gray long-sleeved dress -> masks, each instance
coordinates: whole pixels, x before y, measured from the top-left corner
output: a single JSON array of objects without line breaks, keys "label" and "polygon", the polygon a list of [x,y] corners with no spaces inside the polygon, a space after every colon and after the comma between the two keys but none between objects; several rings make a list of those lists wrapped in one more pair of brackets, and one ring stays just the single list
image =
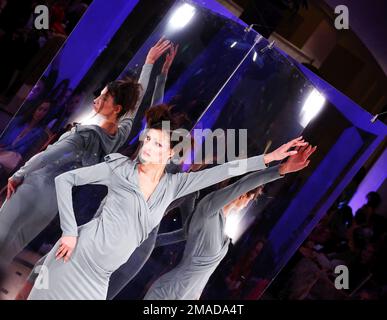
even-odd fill
[{"label": "gray long-sleeved dress", "polygon": [[[148,259],[153,250],[154,245],[158,230],[158,226],[154,228],[149,238],[141,244],[126,263],[113,273],[109,283],[108,299],[113,299],[135,276],[141,269]],[[151,107],[163,102],[166,80],[167,82],[167,75],[162,73],[156,77],[155,89],[152,96]],[[27,282],[34,283],[38,275],[38,270],[43,263],[46,256],[44,256],[36,263],[28,278]],[[166,210],[171,210],[182,203],[183,199],[178,199]],[[167,172],[173,171],[177,170],[177,166],[170,164],[172,165],[167,166]],[[102,202],[97,210],[95,214],[97,216],[101,211],[104,202]],[[194,197],[190,195],[186,197]]]},{"label": "gray long-sleeved dress", "polygon": [[[199,299],[208,280],[228,251],[229,239],[224,233],[225,219],[222,209],[227,204],[249,191],[261,185],[278,179],[282,177],[278,171],[278,165],[264,170],[247,175],[236,182],[222,189],[213,192],[204,197],[197,205],[188,224],[186,226],[187,239],[183,256],[181,261],[175,268],[163,275],[154,282],[143,299],[150,300],[186,300]],[[167,236],[162,242],[175,242],[172,237]],[[176,236],[177,232],[171,233]]]},{"label": "gray long-sleeved dress", "polygon": [[[109,135],[100,127],[96,125],[78,125],[69,132],[64,133],[57,142],[47,147],[47,149],[35,155],[12,176],[17,180],[23,179],[23,182],[9,200],[5,201],[0,209],[0,268],[5,268],[20,251],[49,224],[58,212],[54,179],[58,175],[69,170],[100,163],[105,155],[116,152],[127,140],[131,130],[133,121],[148,86],[150,76],[153,66],[152,64],[144,64],[138,83],[142,84],[142,90],[134,111],[120,121],[117,133],[113,135]],[[161,92],[155,90],[154,99],[160,100],[159,95],[163,95],[163,87]]]},{"label": "gray long-sleeved dress", "polygon": [[[82,168],[67,172],[55,178],[61,224],[64,236],[78,236],[76,246],[69,261],[65,263],[61,260],[55,260],[55,254],[60,244],[59,240],[48,255],[41,270],[43,276],[48,277],[49,289],[45,289],[35,285],[30,294],[28,299],[105,299],[111,274],[126,262],[136,248],[147,238],[149,233],[158,225],[170,203],[176,199],[224,180],[231,177],[266,168],[262,155],[246,159],[233,161],[208,169],[191,173],[164,174],[148,200],[144,198],[138,184],[138,176],[137,161],[133,161],[118,153],[105,156],[106,162],[89,167]],[[72,187],[86,184],[102,184],[107,186],[108,193],[100,214],[87,224],[77,227],[72,205]],[[42,282],[47,283],[47,278]]]}]

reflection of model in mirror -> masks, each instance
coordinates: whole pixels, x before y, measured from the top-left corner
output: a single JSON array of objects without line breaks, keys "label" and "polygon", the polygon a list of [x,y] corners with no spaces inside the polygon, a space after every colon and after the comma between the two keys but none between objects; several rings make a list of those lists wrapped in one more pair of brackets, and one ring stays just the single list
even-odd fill
[{"label": "reflection of model in mirror", "polygon": [[[49,289],[39,289],[39,285],[32,289],[28,299],[105,299],[111,274],[127,261],[133,252],[147,237],[153,228],[159,224],[169,204],[174,200],[234,176],[266,168],[266,164],[272,161],[282,160],[297,151],[288,151],[290,147],[306,145],[300,138],[294,140],[271,153],[242,160],[238,160],[197,172],[170,174],[165,172],[165,166],[174,155],[174,148],[179,142],[171,139],[172,131],[163,129],[162,121],[170,121],[170,128],[174,130],[180,127],[184,118],[179,114],[173,114],[170,108],[164,105],[160,105],[147,110],[147,129],[144,134],[145,138],[138,158],[133,161],[119,153],[106,156],[104,163],[63,173],[55,179],[56,184],[61,224],[63,235],[46,257],[42,270],[47,270]],[[88,223],[78,228],[75,218],[72,203],[72,187],[85,184],[101,184],[107,186],[108,193],[95,218]]]},{"label": "reflection of model in mirror", "polygon": [[[230,185],[209,194],[199,201],[190,217],[186,221],[184,228],[186,240],[184,253],[181,261],[176,267],[156,280],[145,295],[145,300],[176,300],[199,299],[210,277],[226,254],[228,250],[229,238],[225,233],[226,219],[230,217],[230,213],[238,215],[259,193],[259,186],[274,181],[288,173],[301,170],[309,164],[308,158],[317,149],[310,146],[297,149],[299,153],[289,157],[287,161],[279,165],[249,174]],[[175,236],[183,233],[175,232],[158,236],[158,245],[163,245],[185,240]]]},{"label": "reflection of model in mirror", "polygon": [[[138,82],[129,79],[110,82],[102,91],[101,95],[94,100],[94,110],[104,118],[100,126],[94,125],[78,125],[69,132],[62,135],[58,141],[33,157],[8,180],[7,198],[0,210],[0,268],[2,272],[17,254],[37,235],[45,228],[58,212],[54,178],[64,172],[77,168],[93,165],[102,161],[105,155],[116,151],[124,144],[128,137],[132,127],[133,120],[147,88],[153,65],[160,56],[172,47],[169,40],[160,39],[149,51]],[[160,86],[155,88],[154,99],[158,100],[162,94]],[[170,66],[170,60],[165,63]]]}]

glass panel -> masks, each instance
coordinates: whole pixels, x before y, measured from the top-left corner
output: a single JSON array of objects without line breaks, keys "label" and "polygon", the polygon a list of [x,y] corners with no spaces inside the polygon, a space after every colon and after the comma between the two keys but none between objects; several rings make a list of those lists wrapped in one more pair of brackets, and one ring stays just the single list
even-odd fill
[{"label": "glass panel", "polygon": [[[23,151],[6,148],[3,142],[3,149],[19,154],[19,162],[5,174],[11,174],[38,149],[43,150],[47,144],[53,143],[75,123],[98,124],[100,119],[94,115],[92,107],[93,94],[100,91],[108,81],[128,75],[138,77],[149,49],[162,35],[179,45],[178,53],[168,75],[163,102],[173,104],[177,110],[186,112],[194,124],[193,129],[247,129],[247,144],[235,143],[241,154],[251,156],[268,152],[301,134],[314,145],[318,145],[318,150],[307,169],[265,186],[263,195],[239,215],[237,223],[227,230],[233,241],[226,257],[215,271],[203,293],[202,299],[258,298],[296,250],[336,198],[380,140],[382,129],[365,123],[366,114],[357,114],[361,109],[328,85],[315,78],[299,65],[273,47],[264,39],[235,21],[218,14],[192,1],[162,1],[144,0],[116,8],[117,20],[111,24],[101,19],[102,29],[90,36],[93,40],[87,50],[80,45],[87,37],[81,23],[66,45],[41,80],[49,79],[53,71],[59,74],[53,90],[44,93],[51,103],[41,125],[34,131],[23,131],[19,119],[37,117],[36,109],[41,105],[41,99],[37,100],[31,96],[16,115],[6,132],[8,146],[29,135],[28,141],[35,141],[30,144],[23,144]],[[153,281],[176,265],[183,253],[184,242],[172,245],[156,248],[141,271],[116,298],[142,298]],[[74,189],[74,205],[79,225],[91,219],[106,194],[106,188],[102,186],[82,186]],[[129,138],[120,151],[129,156],[135,149],[144,111],[150,106],[156,78],[160,73],[164,61],[162,57],[154,66],[148,88]],[[55,218],[43,232],[30,243],[27,249],[40,255],[45,254],[60,236],[59,218]],[[160,233],[181,228],[181,214],[175,209],[161,222]],[[104,6],[95,0],[85,16],[99,14],[103,17]],[[220,162],[224,154],[214,154]],[[203,147],[205,139],[196,142]],[[77,48],[84,48],[77,56]],[[329,126],[330,134],[324,135]],[[86,53],[92,49],[93,56]]]}]

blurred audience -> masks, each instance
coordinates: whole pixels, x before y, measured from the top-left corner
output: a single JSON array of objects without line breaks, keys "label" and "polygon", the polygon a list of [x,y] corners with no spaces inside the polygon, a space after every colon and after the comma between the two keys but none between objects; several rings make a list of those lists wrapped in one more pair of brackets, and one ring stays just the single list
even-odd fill
[{"label": "blurred audience", "polygon": [[[10,1],[0,0],[0,45],[2,49],[0,53],[0,68],[2,71],[0,75],[0,102],[6,105],[24,84],[31,85],[37,81],[73,29],[87,9],[91,1],[82,0],[62,0],[58,1],[48,0],[38,1],[34,0],[16,1]],[[44,5],[48,6],[50,15],[49,18],[50,23],[49,30],[38,30],[34,28],[34,20],[36,16],[33,9],[38,5]]]},{"label": "blurred audience", "polygon": [[43,144],[47,138],[46,128],[48,119],[48,114],[51,107],[51,101],[47,100],[41,103],[37,108],[28,110],[22,114],[15,117],[11,122],[0,138],[0,158],[1,174],[2,178],[7,177],[26,160],[31,156],[36,153]]},{"label": "blurred audience", "polygon": [[[387,298],[387,275],[386,271],[387,263],[387,220],[378,210],[382,201],[380,195],[376,192],[369,192],[367,196],[367,202],[352,217],[352,209],[346,205],[331,211],[315,228],[308,238],[284,269],[265,293],[264,298],[273,299],[307,300],[324,299],[366,300]],[[349,289],[337,290],[334,284],[337,275],[334,268],[339,265],[345,265],[348,269]]]}]

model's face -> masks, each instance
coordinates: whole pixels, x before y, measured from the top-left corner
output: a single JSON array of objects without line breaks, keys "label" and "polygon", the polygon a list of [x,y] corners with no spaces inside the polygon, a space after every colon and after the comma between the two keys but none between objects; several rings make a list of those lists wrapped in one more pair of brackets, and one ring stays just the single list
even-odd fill
[{"label": "model's face", "polygon": [[115,115],[118,116],[119,112],[120,112],[122,107],[120,105],[116,105],[114,102],[114,98],[110,94],[107,89],[107,87],[105,87],[101,92],[99,96],[93,101],[94,103],[93,105],[95,112],[101,115],[106,118],[109,118]]},{"label": "model's face", "polygon": [[249,194],[251,195],[245,194],[241,196],[233,201],[230,207],[237,212],[239,212],[246,208],[250,202],[251,201],[253,200],[254,196],[254,194]]},{"label": "model's face", "polygon": [[36,121],[40,121],[41,120],[46,116],[48,112],[50,107],[50,103],[48,102],[43,102],[35,111],[33,115],[33,119]]},{"label": "model's face", "polygon": [[148,129],[143,133],[142,137],[143,141],[143,145],[140,151],[139,156],[143,163],[156,164],[167,164],[169,159],[173,156],[173,151],[170,147],[170,142],[168,133],[162,130],[154,129]]}]

